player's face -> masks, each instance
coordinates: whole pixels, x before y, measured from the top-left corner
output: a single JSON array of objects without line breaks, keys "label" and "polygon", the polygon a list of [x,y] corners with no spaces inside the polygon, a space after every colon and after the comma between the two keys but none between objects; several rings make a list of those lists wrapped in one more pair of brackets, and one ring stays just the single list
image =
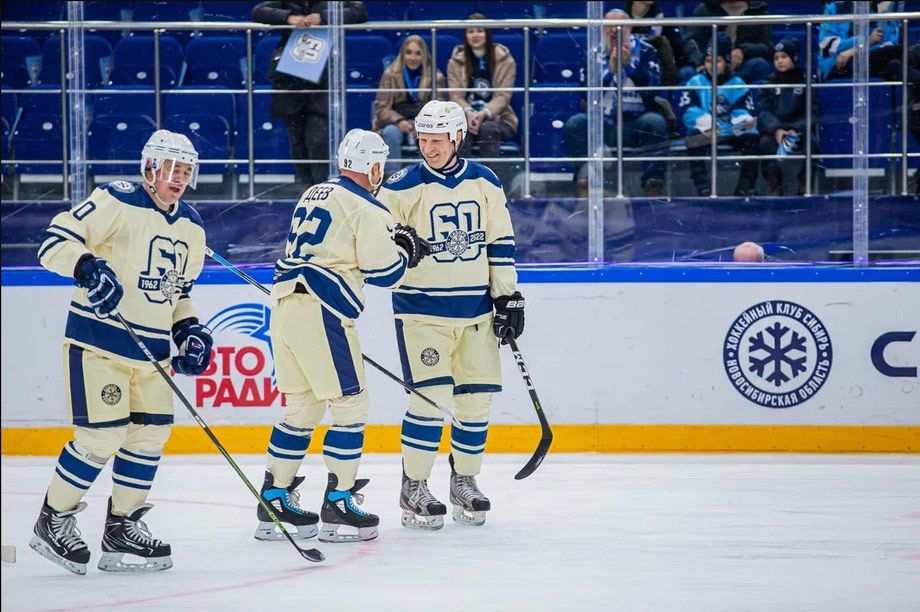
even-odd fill
[{"label": "player's face", "polygon": [[168,203],[172,203],[180,199],[184,193],[193,175],[194,166],[190,164],[171,160],[165,160],[160,166],[159,170],[155,172],[154,183],[154,187],[161,198]]},{"label": "player's face", "polygon": [[418,44],[411,42],[406,45],[403,54],[403,62],[410,70],[417,70],[422,64],[422,49]]},{"label": "player's face", "polygon": [[466,39],[471,48],[475,50],[482,49],[486,43],[486,37],[485,30],[481,28],[466,28]]},{"label": "player's face", "polygon": [[430,134],[421,132],[418,136],[418,143],[421,152],[428,165],[434,168],[443,168],[445,164],[449,161],[454,152],[454,148],[447,133]]},{"label": "player's face", "polygon": [[774,52],[774,66],[777,72],[785,72],[793,68],[793,63],[789,55],[781,51]]}]

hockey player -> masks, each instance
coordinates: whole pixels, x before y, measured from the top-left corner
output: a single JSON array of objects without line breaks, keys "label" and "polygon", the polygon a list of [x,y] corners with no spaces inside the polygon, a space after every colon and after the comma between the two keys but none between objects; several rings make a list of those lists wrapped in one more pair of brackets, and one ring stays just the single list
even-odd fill
[{"label": "hockey player", "polygon": [[[282,521],[297,527],[297,538],[316,536],[318,516],[300,508],[296,489],[303,479],[295,476],[310,444],[312,433],[329,407],[334,421],[324,438],[323,454],[329,473],[321,510],[323,527],[318,539],[329,542],[368,540],[376,537],[379,518],[358,508],[364,497],[358,492],[369,480],[356,478],[369,408],[361,351],[354,322],[364,308],[363,283],[389,288],[400,283],[408,268],[415,267],[428,252],[426,243],[417,236],[414,228],[395,225],[390,213],[374,196],[383,179],[383,168],[390,150],[378,134],[357,129],[348,132],[336,152],[341,176],[313,186],[304,193],[294,211],[284,257],[276,262],[270,331],[278,388],[287,397],[284,418],[272,429],[262,496],[273,506]],[[259,506],[256,539],[280,539],[266,512]]]},{"label": "hockey player", "polygon": [[[476,485],[486,441],[492,393],[502,390],[497,338],[519,337],[524,327],[524,300],[516,288],[513,229],[502,185],[489,167],[457,156],[467,132],[465,112],[454,102],[429,101],[416,118],[415,125],[423,162],[404,169],[389,178],[379,194],[398,222],[415,226],[430,243],[432,256],[408,274],[393,296],[398,347],[406,380],[442,406],[453,403],[460,425],[451,425],[450,492],[454,520],[468,525],[482,525],[491,503]],[[403,477],[400,498],[403,525],[412,528],[441,529],[447,508],[431,494],[427,484],[442,434],[442,415],[412,395],[402,426]]]},{"label": "hockey player", "polygon": [[[115,456],[99,568],[106,571],[165,570],[172,566],[170,546],[152,536],[142,519],[152,506],[146,502],[173,419],[173,391],[112,314],[117,310],[129,322],[151,352],[167,368],[170,355],[170,336],[180,350],[170,363],[177,373],[196,376],[208,367],[213,342],[209,330],[199,323],[189,293],[204,264],[205,234],[200,217],[192,207],[180,200],[187,187],[195,188],[199,156],[186,135],[158,129],[143,147],[140,164],[141,182],[114,181],[97,188],[79,206],[55,216],[44,235],[38,256],[44,268],[74,279],[77,287],[70,303],[63,348],[68,409],[75,428],[74,437],[63,447],[29,545],[43,556],[77,574],[85,574],[90,552],[77,529],[75,515],[87,507],[82,499],[111,456]],[[122,558],[127,552],[143,560],[132,564]]]}]

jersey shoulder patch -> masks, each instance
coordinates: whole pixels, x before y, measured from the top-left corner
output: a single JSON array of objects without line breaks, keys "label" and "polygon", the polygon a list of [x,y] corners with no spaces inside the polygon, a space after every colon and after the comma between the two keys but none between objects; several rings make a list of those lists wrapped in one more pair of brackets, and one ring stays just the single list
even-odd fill
[{"label": "jersey shoulder patch", "polygon": [[117,180],[107,183],[106,185],[109,189],[121,193],[132,193],[136,191],[139,186],[135,183],[121,180]]},{"label": "jersey shoulder patch", "polygon": [[478,162],[471,160],[467,160],[468,168],[466,172],[469,173],[463,178],[472,179],[484,179],[495,186],[501,189],[502,185],[496,174],[488,167]]},{"label": "jersey shoulder patch", "polygon": [[421,169],[420,164],[414,164],[400,170],[387,179],[386,183],[386,188],[393,190],[405,190],[416,186],[422,183]]}]

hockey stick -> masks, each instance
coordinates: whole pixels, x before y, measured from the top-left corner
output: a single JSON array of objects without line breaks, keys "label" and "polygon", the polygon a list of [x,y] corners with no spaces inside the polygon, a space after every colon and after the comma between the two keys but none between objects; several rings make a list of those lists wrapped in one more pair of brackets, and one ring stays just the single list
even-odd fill
[{"label": "hockey stick", "polygon": [[[443,407],[415,389],[396,375],[392,373],[372,359],[362,353],[363,359],[372,366],[389,378],[399,384],[408,392],[414,394],[428,404],[441,412],[450,418],[452,422],[460,426],[459,421],[449,409]],[[234,265],[223,257],[206,246],[205,253],[209,256],[245,281],[262,291],[265,295],[270,295],[270,290],[248,274]]]},{"label": "hockey stick", "polygon": [[133,340],[171,388],[174,393],[182,402],[213,443],[224,457],[267,513],[275,525],[300,554],[304,558],[312,562],[322,562],[325,558],[322,552],[315,548],[303,549],[299,547],[277,517],[272,508],[250,482],[224,447],[165,370],[155,358],[127,321],[117,312],[111,313],[122,325]]},{"label": "hockey stick", "polygon": [[541,426],[542,433],[538,445],[531,458],[515,476],[515,480],[522,480],[534,472],[544,459],[551,445],[553,438],[553,433],[547,420],[520,351],[514,338],[508,335],[507,340],[515,360],[531,398]]}]

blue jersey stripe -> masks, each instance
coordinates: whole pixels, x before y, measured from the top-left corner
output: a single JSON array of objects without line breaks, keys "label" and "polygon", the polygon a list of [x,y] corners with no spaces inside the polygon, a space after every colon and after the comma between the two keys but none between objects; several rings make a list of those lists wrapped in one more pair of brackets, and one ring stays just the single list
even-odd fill
[{"label": "blue jersey stripe", "polygon": [[494,393],[502,391],[502,385],[496,384],[463,384],[455,386],[453,393],[455,395],[478,393]]},{"label": "blue jersey stripe", "polygon": [[361,392],[361,386],[355,368],[348,339],[341,321],[331,312],[326,308],[322,306],[322,317],[329,347],[342,395],[353,395]]},{"label": "blue jersey stripe", "polygon": [[[141,325],[129,320],[127,321],[136,332],[143,332],[151,334],[157,334],[171,337],[171,330],[157,328]],[[75,301],[71,301],[70,307],[79,310],[88,314],[95,318],[97,318],[94,310],[90,307],[79,304]]]},{"label": "blue jersey stripe", "polygon": [[74,425],[88,425],[89,421],[85,391],[83,363],[82,359],[84,351],[82,347],[70,345],[68,352],[68,359],[70,398],[72,417],[72,421]]},{"label": "blue jersey stripe", "polygon": [[71,236],[82,244],[85,244],[85,238],[81,236],[75,232],[67,228],[54,224],[49,226],[47,231],[53,233],[52,230]]},{"label": "blue jersey stripe", "polygon": [[[65,337],[89,346],[130,359],[140,361],[147,361],[147,357],[123,328],[114,327],[94,318],[90,318],[72,311],[68,314]],[[169,339],[145,338],[144,343],[158,362],[170,357],[170,343]]]},{"label": "blue jersey stripe", "polygon": [[515,244],[487,244],[487,256],[490,258],[514,258]]},{"label": "blue jersey stripe", "polygon": [[422,294],[393,293],[393,306],[395,315],[406,314],[413,314],[462,319],[471,319],[492,312],[492,300],[488,293],[477,296],[434,296]]},{"label": "blue jersey stripe", "polygon": [[400,319],[395,320],[397,344],[403,375],[403,379],[411,386],[413,382],[405,341],[403,323]]}]

